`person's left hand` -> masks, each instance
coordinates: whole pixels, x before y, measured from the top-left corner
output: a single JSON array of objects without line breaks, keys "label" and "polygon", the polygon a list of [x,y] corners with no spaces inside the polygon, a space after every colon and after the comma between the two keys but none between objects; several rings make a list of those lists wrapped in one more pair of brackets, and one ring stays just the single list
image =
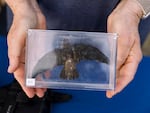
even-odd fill
[{"label": "person's left hand", "polygon": [[136,0],[122,0],[116,8],[111,14],[108,18],[108,21],[107,26],[108,32],[117,33],[118,35],[117,62],[117,68],[116,83],[116,87],[114,91],[107,91],[106,94],[107,97],[110,98],[124,89],[133,79],[139,64],[142,58],[142,54],[140,44],[140,40],[139,36],[138,27],[139,22],[142,15],[141,7],[139,7],[139,5]]}]

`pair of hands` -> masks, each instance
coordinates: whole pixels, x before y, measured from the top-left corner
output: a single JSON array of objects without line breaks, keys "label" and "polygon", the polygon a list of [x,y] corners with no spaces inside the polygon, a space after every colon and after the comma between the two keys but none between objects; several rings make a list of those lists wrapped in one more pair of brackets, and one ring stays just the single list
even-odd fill
[{"label": "pair of hands", "polygon": [[[137,69],[138,65],[142,58],[142,54],[140,44],[140,40],[138,30],[138,26],[140,19],[142,15],[141,6],[140,8],[136,0],[122,0],[119,4],[110,15],[108,18],[107,27],[108,28],[108,32],[113,32],[118,33],[119,38],[118,39],[118,43],[117,64],[117,68],[116,89],[113,91],[107,91],[106,94],[107,97],[110,98],[119,92],[122,91],[125,86],[133,79]],[[27,30],[30,28],[42,29],[46,29],[46,21],[44,16],[40,10],[35,0],[29,1],[25,1],[28,3],[20,3],[24,5],[22,7],[19,3],[18,8],[22,8],[21,9],[17,9],[14,4],[11,0],[6,0],[6,1],[11,8],[14,14],[14,17],[12,25],[8,34],[8,49],[9,63],[8,72],[13,73],[16,79],[20,84],[27,95],[31,98],[35,95],[41,97],[43,96],[46,89],[42,88],[30,88],[25,86],[24,83],[25,74],[24,73],[24,64],[21,62],[24,62],[25,44],[25,39],[27,35]]]}]

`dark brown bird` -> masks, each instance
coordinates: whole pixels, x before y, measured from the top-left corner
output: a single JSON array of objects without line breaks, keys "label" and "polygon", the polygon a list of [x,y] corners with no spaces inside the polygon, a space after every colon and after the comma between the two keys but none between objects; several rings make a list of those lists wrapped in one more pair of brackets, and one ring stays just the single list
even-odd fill
[{"label": "dark brown bird", "polygon": [[49,69],[53,69],[56,66],[60,65],[64,65],[64,66],[61,72],[60,77],[60,78],[68,80],[72,80],[79,77],[79,74],[76,68],[76,64],[80,62],[82,60],[93,60],[104,63],[108,64],[109,63],[109,59],[97,48],[91,45],[82,43],[75,44],[71,44],[70,45],[69,40],[65,39],[64,38],[63,43],[61,48],[57,48],[43,56],[38,62],[34,68],[32,76],[34,79],[37,75],[37,74],[45,71]]}]

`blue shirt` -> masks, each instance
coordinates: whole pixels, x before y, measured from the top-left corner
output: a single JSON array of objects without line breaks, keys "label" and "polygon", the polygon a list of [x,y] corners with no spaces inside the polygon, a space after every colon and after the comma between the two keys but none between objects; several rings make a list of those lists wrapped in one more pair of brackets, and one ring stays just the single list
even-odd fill
[{"label": "blue shirt", "polygon": [[42,11],[46,17],[47,21],[47,29],[72,30],[91,31],[97,31],[106,32],[107,20],[108,15],[109,15],[116,6],[119,1],[119,0],[78,0],[39,0],[40,8],[41,6]]}]

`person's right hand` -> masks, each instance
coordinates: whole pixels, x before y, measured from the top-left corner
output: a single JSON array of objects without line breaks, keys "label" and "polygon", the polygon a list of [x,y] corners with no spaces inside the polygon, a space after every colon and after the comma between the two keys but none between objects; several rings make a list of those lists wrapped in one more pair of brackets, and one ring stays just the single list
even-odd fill
[{"label": "person's right hand", "polygon": [[46,29],[46,21],[44,16],[40,10],[35,0],[22,0],[25,2],[18,2],[19,0],[14,1],[8,0],[6,0],[6,1],[12,10],[14,15],[13,20],[13,22],[8,34],[7,40],[8,44],[8,51],[9,63],[8,72],[10,73],[14,73],[14,76],[17,81],[18,81],[22,88],[24,90],[28,97],[32,98],[35,95],[41,97],[43,96],[46,89],[38,88],[30,88],[25,86],[25,75],[24,71],[25,59],[25,49],[27,33],[28,29],[32,28],[39,29]]}]

